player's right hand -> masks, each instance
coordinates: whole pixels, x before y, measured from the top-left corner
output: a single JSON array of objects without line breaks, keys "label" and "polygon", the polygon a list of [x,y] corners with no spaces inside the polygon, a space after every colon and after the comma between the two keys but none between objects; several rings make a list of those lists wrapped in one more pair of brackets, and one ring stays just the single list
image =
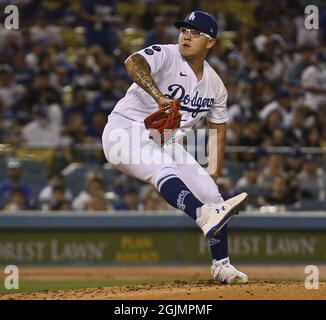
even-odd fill
[{"label": "player's right hand", "polygon": [[175,100],[169,98],[163,97],[159,97],[157,101],[159,109],[164,110],[169,109],[171,105]]}]

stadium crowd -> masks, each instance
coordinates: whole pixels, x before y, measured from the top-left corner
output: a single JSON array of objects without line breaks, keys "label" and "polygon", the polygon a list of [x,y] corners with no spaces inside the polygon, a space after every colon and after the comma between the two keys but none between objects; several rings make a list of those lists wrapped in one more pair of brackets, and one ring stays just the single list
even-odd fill
[{"label": "stadium crowd", "polygon": [[[325,157],[321,155],[326,145],[326,11],[321,1],[294,1],[290,0],[264,1],[235,1],[232,10],[225,10],[227,1],[201,1],[197,0],[171,1],[124,1],[104,0],[58,1],[55,6],[52,1],[18,0],[9,2],[18,6],[20,13],[20,30],[0,29],[0,144],[14,146],[16,151],[22,146],[54,148],[46,167],[47,180],[37,192],[24,180],[22,160],[0,151],[6,167],[5,174],[0,176],[0,196],[3,210],[12,211],[32,209],[55,210],[165,210],[170,208],[151,187],[141,184],[131,185],[129,179],[121,176],[114,181],[105,181],[101,175],[92,170],[85,175],[85,188],[76,194],[65,185],[64,169],[72,163],[95,163],[104,165],[106,161],[100,149],[86,153],[76,146],[91,146],[101,142],[101,135],[109,114],[130,85],[130,81],[122,62],[135,50],[155,44],[177,43],[178,31],[172,23],[195,9],[205,10],[217,17],[219,24],[219,37],[217,45],[211,50],[208,59],[225,84],[229,94],[228,103],[230,116],[226,140],[227,145],[256,147],[256,152],[242,152],[226,156],[224,171],[219,183],[223,196],[228,197],[242,190],[249,190],[252,196],[248,206],[255,208],[267,205],[295,205],[301,201],[326,203],[326,188]],[[306,30],[304,8],[313,2],[319,7],[319,30]],[[290,152],[286,155],[267,152],[268,147],[290,146]],[[321,152],[305,154],[301,151],[304,146],[318,148]],[[233,176],[229,163],[243,169]]]}]

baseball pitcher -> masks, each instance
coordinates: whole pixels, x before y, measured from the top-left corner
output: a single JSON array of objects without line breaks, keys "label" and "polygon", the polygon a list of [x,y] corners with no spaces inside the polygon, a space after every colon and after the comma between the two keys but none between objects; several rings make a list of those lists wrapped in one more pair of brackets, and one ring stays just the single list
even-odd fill
[{"label": "baseball pitcher", "polygon": [[[228,117],[226,88],[217,74],[205,60],[210,49],[215,45],[218,28],[217,23],[211,15],[202,11],[194,11],[183,20],[176,21],[175,26],[179,29],[180,33],[177,45],[154,45],[132,54],[125,62],[125,66],[131,78],[134,82],[109,116],[102,138],[104,152],[107,159],[115,168],[128,175],[152,184],[169,204],[183,211],[196,222],[209,242],[212,258],[211,274],[218,283],[248,283],[248,277],[230,264],[228,254],[227,223],[239,210],[240,205],[245,201],[248,195],[244,192],[228,200],[223,199],[215,182],[219,175],[224,157],[225,136]],[[179,142],[181,137],[195,126],[205,116],[211,133],[208,140],[209,152],[209,167],[215,169],[210,174],[189,154]],[[149,156],[154,161],[148,162]]]}]

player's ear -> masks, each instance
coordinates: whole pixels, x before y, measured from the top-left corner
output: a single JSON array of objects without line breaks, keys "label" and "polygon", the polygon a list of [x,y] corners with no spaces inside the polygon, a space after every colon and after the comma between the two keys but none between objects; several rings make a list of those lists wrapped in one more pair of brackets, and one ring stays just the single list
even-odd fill
[{"label": "player's ear", "polygon": [[215,44],[216,43],[216,39],[211,38],[211,39],[208,40],[207,45],[207,49],[211,49]]}]

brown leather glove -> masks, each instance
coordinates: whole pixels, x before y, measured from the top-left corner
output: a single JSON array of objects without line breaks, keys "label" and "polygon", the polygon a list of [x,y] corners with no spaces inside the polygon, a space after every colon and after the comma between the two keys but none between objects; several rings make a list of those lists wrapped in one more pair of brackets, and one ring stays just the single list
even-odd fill
[{"label": "brown leather glove", "polygon": [[162,147],[170,138],[171,138],[173,134],[180,126],[181,115],[180,112],[180,105],[179,101],[175,100],[172,102],[160,107],[160,109],[154,112],[148,116],[144,119],[145,127],[151,131],[149,136],[151,140],[152,138],[156,143],[160,143]]}]

